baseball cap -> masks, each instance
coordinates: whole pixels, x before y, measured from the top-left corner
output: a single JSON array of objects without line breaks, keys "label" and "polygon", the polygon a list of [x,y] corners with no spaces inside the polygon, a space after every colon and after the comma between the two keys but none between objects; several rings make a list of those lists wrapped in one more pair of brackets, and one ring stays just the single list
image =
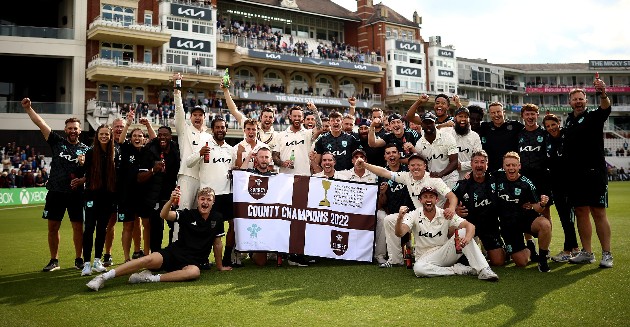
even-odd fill
[{"label": "baseball cap", "polygon": [[422,160],[425,164],[426,165],[428,164],[427,160],[423,157],[417,153],[411,153],[407,158],[409,163],[412,159],[418,159]]},{"label": "baseball cap", "polygon": [[359,123],[358,125],[359,127],[362,126],[370,126],[371,122],[370,120],[363,118],[362,118]]},{"label": "baseball cap", "polygon": [[438,119],[437,118],[433,113],[429,112],[425,112],[425,113],[421,115],[421,121],[430,120],[434,122]]},{"label": "baseball cap", "polygon": [[428,192],[433,193],[437,198],[439,195],[436,189],[432,187],[423,187],[420,192],[419,196],[422,196],[424,193]]},{"label": "baseball cap", "polygon": [[205,115],[205,111],[201,106],[197,105],[191,110],[191,115],[194,111],[198,111],[196,110],[202,111]]},{"label": "baseball cap", "polygon": [[364,154],[362,155],[365,157],[367,157],[366,153],[363,149],[359,148],[355,150],[352,153],[352,157],[353,157],[358,153]]},{"label": "baseball cap", "polygon": [[456,108],[455,115],[456,116],[461,113],[467,113],[465,114],[470,115],[470,113],[468,109],[469,108],[463,107],[461,107],[457,109]]},{"label": "baseball cap", "polygon": [[396,119],[402,120],[402,116],[400,114],[394,113],[395,114],[391,114],[388,118],[388,122],[392,122],[394,120],[398,120]]}]

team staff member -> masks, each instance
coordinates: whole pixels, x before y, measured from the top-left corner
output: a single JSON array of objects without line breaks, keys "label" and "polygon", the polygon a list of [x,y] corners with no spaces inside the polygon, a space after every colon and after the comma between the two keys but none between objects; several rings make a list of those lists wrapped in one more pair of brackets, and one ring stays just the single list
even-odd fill
[{"label": "team staff member", "polygon": [[481,241],[485,250],[487,251],[489,261],[491,266],[499,266],[505,264],[505,257],[504,244],[500,235],[496,196],[492,184],[492,179],[488,171],[488,157],[484,150],[480,150],[472,154],[471,167],[472,167],[471,178],[459,180],[453,189],[453,192],[457,197],[460,202],[457,209],[457,214],[461,217],[467,220],[475,226],[475,234]]},{"label": "team staff member", "polygon": [[325,152],[330,152],[334,154],[336,162],[335,170],[339,171],[353,168],[352,167],[352,154],[359,146],[359,141],[354,136],[343,131],[341,114],[337,112],[333,112],[328,115],[331,125],[331,132],[324,134],[315,142],[315,152],[317,153],[315,157],[315,162],[318,163],[321,161],[321,155]]},{"label": "team staff member", "polygon": [[[115,224],[117,220],[118,207],[121,199],[119,197],[122,192],[121,190],[123,181],[117,178],[116,193],[119,196],[115,196],[112,204],[113,208],[107,226],[105,241],[105,253],[103,257],[103,264],[106,268],[113,264],[113,259],[111,254],[115,232]],[[121,157],[120,144],[119,140],[126,125],[125,119],[118,117],[113,120],[111,128],[113,135],[115,158],[116,172],[118,177],[120,174],[120,165]]]},{"label": "team staff member", "polygon": [[489,171],[494,172],[502,168],[503,156],[510,151],[518,152],[518,135],[524,126],[521,122],[505,120],[503,104],[499,102],[494,102],[489,105],[489,114],[492,122],[482,122],[478,133],[481,139],[482,147],[488,155],[489,161]]},{"label": "team staff member", "polygon": [[517,266],[522,267],[526,266],[530,259],[530,251],[524,244],[524,233],[537,237],[540,251],[538,258],[538,268],[540,272],[550,272],[548,261],[549,247],[551,240],[551,221],[542,215],[549,199],[547,195],[538,195],[535,187],[530,180],[520,174],[520,159],[517,152],[508,152],[503,159],[503,171],[495,173],[494,189],[496,190],[496,198],[499,212],[501,235],[506,245],[507,251]]},{"label": "team staff member", "polygon": [[[92,271],[100,272],[107,271],[101,260],[103,252],[108,222],[114,209],[113,205],[116,189],[116,172],[114,143],[111,129],[106,125],[101,125],[96,130],[93,146],[86,153],[83,168],[85,172],[85,186],[86,184],[84,215],[85,227],[83,235],[83,252],[84,266],[81,273],[82,276],[91,275]],[[93,246],[94,248],[94,264],[90,264]]]},{"label": "team staff member", "polygon": [[[138,202],[137,195],[139,191],[137,177],[142,151],[145,141],[145,137],[143,131],[139,128],[132,129],[129,140],[125,139],[129,127],[133,121],[135,113],[132,109],[127,115],[127,123],[119,137],[120,151],[120,160],[117,180],[121,186],[120,193],[120,200],[118,210],[118,220],[123,223],[122,244],[125,262],[131,259],[136,259],[146,254],[150,253],[149,234],[150,229],[148,217],[138,217]],[[140,123],[146,126],[150,140],[155,139],[156,135],[149,121],[145,118],[141,118]],[[134,244],[134,252],[130,258],[130,252],[132,237]],[[141,234],[144,234],[144,242],[141,249]],[[144,233],[141,233],[140,220],[144,229]]]},{"label": "team staff member", "polygon": [[544,116],[543,123],[546,130],[549,134],[547,144],[547,164],[551,177],[551,188],[555,204],[564,234],[564,241],[563,250],[556,255],[550,258],[557,262],[567,262],[572,257],[578,254],[579,250],[575,227],[575,217],[572,209],[568,202],[567,193],[567,185],[569,185],[568,175],[566,169],[567,165],[562,154],[563,150],[563,130],[560,125],[560,121],[558,117],[552,114]]},{"label": "team staff member", "polygon": [[[416,277],[431,277],[455,275],[477,275],[479,280],[497,281],[498,277],[489,266],[477,244],[473,240],[475,233],[475,226],[461,217],[455,215],[447,219],[444,214],[444,210],[436,206],[438,193],[434,188],[424,187],[420,192],[420,200],[422,208],[410,212],[406,205],[400,208],[395,227],[396,236],[401,237],[410,231],[414,235],[415,243],[414,251],[416,260],[413,269]],[[471,265],[467,266],[457,262],[463,254]],[[449,238],[449,229],[455,229],[460,244],[456,245],[455,234]],[[457,246],[461,247],[462,254],[457,254],[456,250]]]},{"label": "team staff member", "polygon": [[78,164],[78,158],[83,156],[89,147],[78,140],[81,133],[81,126],[79,120],[75,118],[66,119],[64,130],[65,138],[54,132],[42,117],[33,110],[30,98],[24,98],[20,103],[31,120],[40,130],[52,151],[51,173],[46,187],[48,191],[42,218],[47,219],[48,223],[48,244],[51,258],[48,264],[43,268],[44,273],[60,269],[58,258],[60,236],[59,231],[66,209],[72,225],[75,254],[75,266],[78,270],[83,268],[82,251],[83,217],[83,183],[77,174]]},{"label": "team staff member", "polygon": [[[180,222],[180,238],[166,248],[139,259],[128,262],[94,278],[85,285],[89,288],[96,291],[104,287],[105,281],[130,274],[129,283],[170,282],[194,280],[200,277],[199,265],[209,256],[210,252],[214,251],[217,269],[221,271],[231,270],[231,268],[221,266],[221,257],[222,247],[221,238],[224,234],[222,217],[219,213],[211,211],[215,198],[213,190],[209,188],[202,188],[197,195],[198,209],[185,209],[172,211],[171,207],[174,201],[179,198],[181,193],[175,189],[171,194],[169,200],[161,207],[160,216],[163,220]],[[152,275],[151,270],[162,270],[168,273]],[[133,273],[143,268],[147,270],[137,273]]]},{"label": "team staff member", "polygon": [[577,219],[578,231],[583,248],[578,255],[570,259],[570,263],[591,263],[595,261],[591,245],[592,227],[589,215],[592,215],[603,253],[600,263],[601,268],[613,268],[613,258],[611,252],[611,229],[606,213],[608,190],[607,171],[604,157],[603,126],[611,113],[611,103],[606,93],[605,83],[597,77],[594,82],[595,87],[600,97],[599,107],[595,110],[587,110],[587,99],[584,90],[577,89],[570,92],[570,104],[573,109],[566,119],[564,129],[564,144],[563,155],[566,159],[570,180],[568,197],[570,203],[574,208]]},{"label": "team staff member", "polygon": [[[139,172],[137,176],[139,187],[144,191],[139,204],[139,215],[142,217],[149,217],[150,233],[149,240],[151,252],[156,252],[162,249],[163,231],[164,226],[163,222],[159,217],[159,210],[163,204],[167,202],[170,196],[170,190],[176,187],[177,179],[177,175],[180,170],[180,155],[177,144],[172,139],[172,133],[170,127],[166,126],[161,126],[158,130],[157,138],[148,143],[143,151],[143,155],[139,167]],[[169,235],[169,244],[172,239],[172,225]]]},{"label": "team staff member", "polygon": [[[232,253],[235,245],[235,241],[233,219],[233,199],[231,173],[236,161],[236,155],[233,147],[224,141],[227,127],[226,122],[222,117],[218,116],[211,122],[211,127],[212,135],[204,132],[201,137],[201,144],[195,148],[195,152],[185,159],[187,167],[199,166],[200,180],[201,187],[209,187],[215,190],[216,198],[216,204],[212,210],[220,213],[224,219],[228,221],[229,228],[226,237],[226,242],[225,251],[222,262],[224,266],[233,266]],[[209,157],[208,163],[204,162],[205,155]]]}]

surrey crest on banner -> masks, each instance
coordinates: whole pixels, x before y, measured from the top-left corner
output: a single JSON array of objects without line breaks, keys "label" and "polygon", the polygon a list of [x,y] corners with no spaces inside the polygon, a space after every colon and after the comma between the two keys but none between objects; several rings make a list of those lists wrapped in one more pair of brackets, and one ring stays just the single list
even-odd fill
[{"label": "surrey crest on banner", "polygon": [[253,175],[249,176],[248,191],[252,198],[259,200],[263,198],[267,193],[269,188],[268,185],[268,181],[269,181],[268,177]]},{"label": "surrey crest on banner", "polygon": [[341,256],[345,253],[348,247],[349,232],[344,232],[336,230],[331,230],[331,236],[330,243],[332,251],[337,255]]}]

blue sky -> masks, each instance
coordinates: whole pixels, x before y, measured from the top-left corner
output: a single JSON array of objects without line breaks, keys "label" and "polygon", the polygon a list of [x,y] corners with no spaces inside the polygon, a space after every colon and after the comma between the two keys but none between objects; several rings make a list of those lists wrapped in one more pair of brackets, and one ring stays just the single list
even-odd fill
[{"label": "blue sky", "polygon": [[[427,0],[382,0],[384,4],[411,20],[414,10],[422,17],[421,34],[426,42],[430,36],[441,36],[443,45],[453,44],[458,57],[487,59],[491,63],[501,64],[550,63],[571,63],[602,59],[613,60],[630,60],[630,21],[627,17],[630,12],[630,0],[538,0],[520,1],[480,0],[476,1],[454,0],[447,1]],[[356,0],[331,0],[336,3],[352,11],[356,11]],[[374,4],[379,4],[381,0],[374,0]]]}]

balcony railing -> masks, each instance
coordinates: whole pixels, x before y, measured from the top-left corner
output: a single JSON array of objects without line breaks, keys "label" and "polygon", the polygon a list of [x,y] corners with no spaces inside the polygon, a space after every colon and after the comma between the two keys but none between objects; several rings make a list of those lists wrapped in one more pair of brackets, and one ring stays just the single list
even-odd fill
[{"label": "balcony railing", "polygon": [[[32,106],[34,110],[38,113],[43,114],[72,114],[72,103],[66,102],[32,102]],[[0,100],[0,113],[25,113],[24,109],[22,108],[21,101],[6,101]]]},{"label": "balcony railing", "polygon": [[159,33],[163,32],[167,30],[167,26],[157,25],[152,25],[136,24],[134,20],[129,23],[120,21],[103,19],[98,15],[93,22],[89,24],[89,29],[99,26],[112,27],[126,28],[135,30],[140,31],[144,31],[148,32]]},{"label": "balcony railing", "polygon": [[96,54],[88,64],[88,69],[92,67],[98,66],[111,67],[122,67],[128,69],[132,69],[154,71],[168,71],[167,66],[159,64],[148,63],[140,62],[135,62],[132,60],[124,60],[120,58],[109,59],[103,58]]},{"label": "balcony railing", "polygon": [[153,71],[181,73],[188,75],[198,74],[202,75],[223,76],[224,70],[218,70],[208,67],[200,67],[198,72],[196,66],[172,64],[156,64],[152,63],[136,62],[132,60],[125,60],[121,58],[116,58],[110,59],[102,58],[96,54],[88,64],[88,69],[92,67],[118,67],[126,69]]},{"label": "balcony railing", "polygon": [[67,39],[74,39],[74,29],[64,28],[42,27],[25,26],[11,25],[0,25],[0,35],[5,36],[29,37],[42,38]]},{"label": "balcony railing", "polygon": [[160,2],[166,2],[178,4],[181,4],[189,6],[195,6],[203,8],[210,9],[212,8],[210,0],[201,1],[195,0],[160,0]]}]

